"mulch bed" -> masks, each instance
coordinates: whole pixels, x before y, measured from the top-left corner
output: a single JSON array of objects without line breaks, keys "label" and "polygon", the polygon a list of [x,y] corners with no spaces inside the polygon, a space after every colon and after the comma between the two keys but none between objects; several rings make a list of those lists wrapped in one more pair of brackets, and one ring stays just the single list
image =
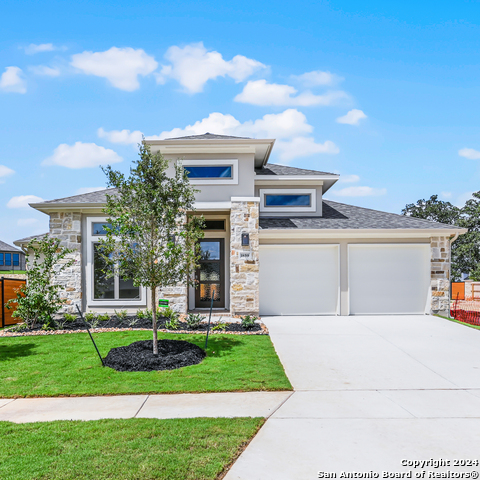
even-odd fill
[{"label": "mulch bed", "polygon": [[[135,317],[129,317],[123,320],[113,316],[105,321],[101,321],[95,326],[88,326],[93,333],[136,330],[152,330],[152,323],[151,319],[139,319]],[[51,330],[42,330],[40,325],[32,329],[16,331],[14,326],[0,330],[0,337],[13,336],[34,336],[53,335],[75,333],[86,331],[87,327],[81,319],[77,318],[74,322],[66,322],[61,329]],[[210,334],[260,335],[268,335],[268,331],[264,323],[256,322],[252,329],[245,330],[239,322],[226,323],[225,330],[213,329],[220,317],[216,317],[212,319],[210,326]],[[180,333],[178,334],[193,333],[206,334],[207,330],[207,322],[202,322],[197,329],[193,329],[189,328],[186,322],[180,321],[176,330],[170,330],[165,328],[166,318],[161,317],[157,319],[158,331],[166,333]]]},{"label": "mulch bed", "polygon": [[187,341],[175,340],[158,340],[158,355],[153,354],[153,340],[136,341],[129,345],[111,349],[103,361],[105,365],[118,371],[144,371],[171,370],[201,363],[206,356],[205,351],[196,345]]}]

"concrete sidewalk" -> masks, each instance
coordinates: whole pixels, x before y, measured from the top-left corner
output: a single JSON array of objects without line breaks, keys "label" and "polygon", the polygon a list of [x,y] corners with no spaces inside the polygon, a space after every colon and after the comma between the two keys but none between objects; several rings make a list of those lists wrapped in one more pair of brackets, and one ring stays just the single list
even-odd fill
[{"label": "concrete sidewalk", "polygon": [[62,397],[7,399],[0,399],[0,421],[9,421],[17,423],[23,423],[60,420],[95,420],[107,418],[115,419],[136,418],[156,418],[160,419],[177,418],[212,417],[269,417],[288,399],[292,392],[249,392],[241,393],[234,392],[230,393],[180,394],[102,396],[96,397]]}]

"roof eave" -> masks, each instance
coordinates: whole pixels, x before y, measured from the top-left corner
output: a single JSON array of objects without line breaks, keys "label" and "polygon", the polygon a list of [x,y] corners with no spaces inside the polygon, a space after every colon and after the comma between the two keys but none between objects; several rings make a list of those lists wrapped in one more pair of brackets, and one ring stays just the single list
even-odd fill
[{"label": "roof eave", "polygon": [[440,228],[435,228],[425,229],[419,228],[397,229],[314,229],[286,228],[284,229],[260,229],[259,234],[260,238],[295,238],[369,238],[375,237],[384,238],[428,238],[440,236],[445,236],[449,237],[458,234],[463,234],[467,232],[467,229],[457,228],[450,228],[446,229]]},{"label": "roof eave", "polygon": [[29,206],[35,209],[44,213],[48,213],[53,211],[66,210],[74,210],[79,211],[90,210],[88,211],[102,209],[107,204],[103,203],[82,203],[78,202],[72,203],[54,202],[56,203],[30,203]]}]

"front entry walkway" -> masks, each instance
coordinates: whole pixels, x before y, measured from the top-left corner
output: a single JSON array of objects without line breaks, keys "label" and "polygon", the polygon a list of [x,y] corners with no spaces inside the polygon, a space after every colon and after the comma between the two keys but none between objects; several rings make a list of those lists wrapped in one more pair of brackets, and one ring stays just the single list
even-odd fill
[{"label": "front entry walkway", "polygon": [[480,460],[480,331],[433,316],[366,316],[356,317],[266,317],[262,319],[269,329],[274,344],[295,392],[268,420],[226,476],[224,480],[297,480],[323,478],[342,478],[342,472],[361,472],[370,476],[352,478],[386,478],[382,472],[412,472],[412,479],[421,469],[401,465],[409,461],[439,459],[450,461],[449,465],[437,468],[427,465],[425,478],[434,478],[427,472],[479,472],[480,467],[474,463],[469,466],[454,466],[454,460]]}]

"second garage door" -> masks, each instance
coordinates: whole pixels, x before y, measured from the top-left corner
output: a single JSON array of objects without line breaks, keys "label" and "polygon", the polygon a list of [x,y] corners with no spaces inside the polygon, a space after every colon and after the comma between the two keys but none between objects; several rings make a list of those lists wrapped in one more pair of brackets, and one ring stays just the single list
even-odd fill
[{"label": "second garage door", "polygon": [[426,311],[430,288],[430,246],[426,244],[358,244],[349,246],[348,251],[349,279],[349,292],[350,314],[422,314]]},{"label": "second garage door", "polygon": [[260,315],[334,315],[338,313],[339,281],[339,245],[260,245]]}]

